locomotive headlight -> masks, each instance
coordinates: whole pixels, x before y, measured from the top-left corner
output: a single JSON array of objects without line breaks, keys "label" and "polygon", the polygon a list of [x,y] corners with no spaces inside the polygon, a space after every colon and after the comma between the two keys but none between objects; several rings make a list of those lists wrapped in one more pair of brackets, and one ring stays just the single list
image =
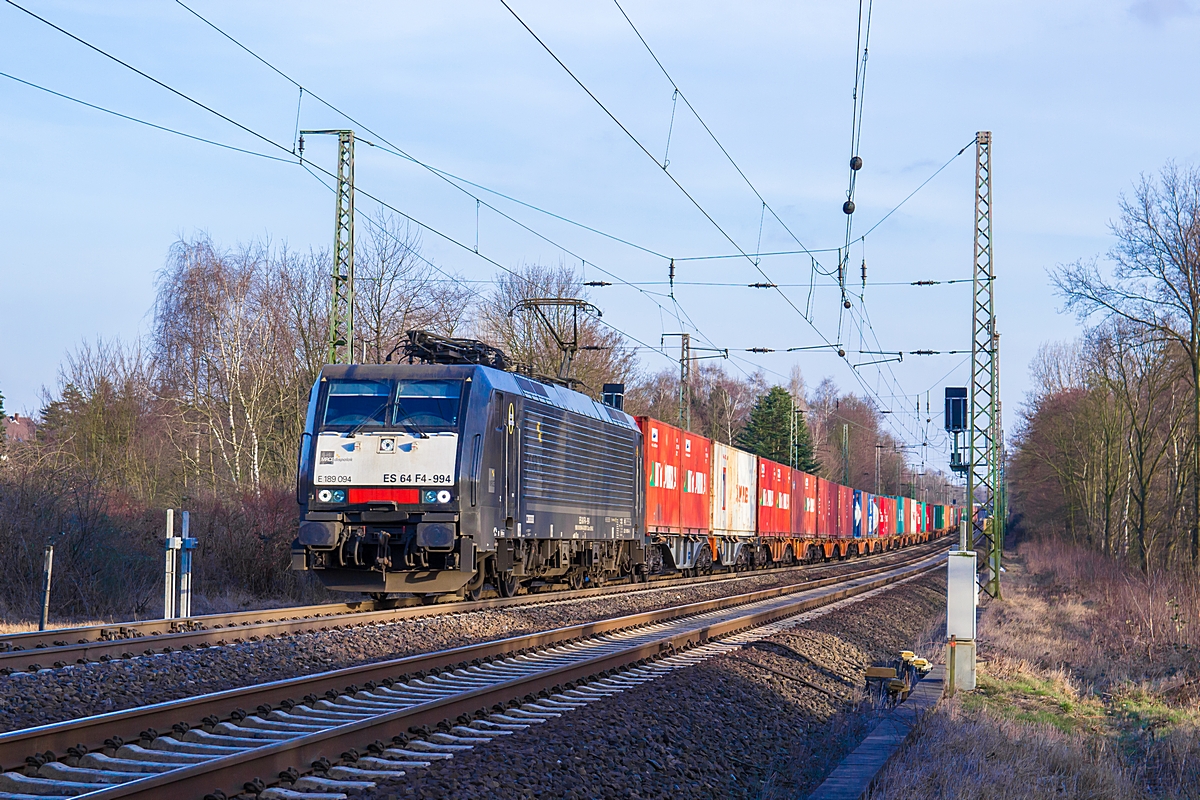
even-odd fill
[{"label": "locomotive headlight", "polygon": [[332,501],[336,503],[342,503],[346,501],[346,490],[337,489],[332,491]]},{"label": "locomotive headlight", "polygon": [[332,498],[333,493],[328,489],[321,489],[317,494],[317,498],[320,502],[327,503],[332,501],[333,497]]},{"label": "locomotive headlight", "polygon": [[443,490],[437,492],[436,500],[440,503],[446,503],[450,502],[451,498],[451,492],[448,490],[443,489]]}]

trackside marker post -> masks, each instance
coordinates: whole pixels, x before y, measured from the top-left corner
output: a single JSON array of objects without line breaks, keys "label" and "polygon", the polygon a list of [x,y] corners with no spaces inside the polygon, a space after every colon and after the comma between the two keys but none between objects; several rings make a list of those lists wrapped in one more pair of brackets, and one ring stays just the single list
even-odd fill
[{"label": "trackside marker post", "polygon": [[175,619],[177,607],[176,603],[177,597],[177,551],[181,549],[182,539],[174,535],[174,509],[166,509],[166,532],[164,552],[165,556],[164,605],[164,619]]},{"label": "trackside marker post", "polygon": [[39,631],[46,631],[48,624],[49,605],[54,549],[53,544],[47,544],[44,553],[44,564],[42,590],[42,605],[39,626]]},{"label": "trackside marker post", "polygon": [[182,531],[180,557],[179,596],[178,617],[186,618],[191,616],[193,552],[197,544],[197,539],[190,537],[190,515],[188,511],[182,511]]}]

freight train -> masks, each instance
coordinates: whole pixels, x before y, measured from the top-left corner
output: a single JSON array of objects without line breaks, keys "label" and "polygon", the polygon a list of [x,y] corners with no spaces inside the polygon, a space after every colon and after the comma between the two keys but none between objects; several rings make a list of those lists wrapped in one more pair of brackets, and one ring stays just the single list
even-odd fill
[{"label": "freight train", "polygon": [[379,597],[406,591],[432,600],[450,592],[476,598],[487,581],[503,596],[515,595],[524,587],[563,582],[575,588],[621,577],[644,581],[650,574],[675,571],[692,574],[852,557],[925,541],[957,529],[961,509],[898,497],[878,496],[826,480],[650,418],[625,414],[620,391],[609,393],[604,404],[565,386],[509,371],[502,353],[475,342],[411,331],[406,364],[325,366],[312,388],[298,462],[299,531],[292,547],[292,569],[313,571],[327,587]]}]

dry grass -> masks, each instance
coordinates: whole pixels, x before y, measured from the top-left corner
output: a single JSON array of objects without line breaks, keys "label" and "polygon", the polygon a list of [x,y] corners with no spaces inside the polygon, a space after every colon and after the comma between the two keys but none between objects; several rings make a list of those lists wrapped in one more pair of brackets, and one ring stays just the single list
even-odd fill
[{"label": "dry grass", "polygon": [[883,773],[871,797],[985,797],[999,800],[1050,797],[1107,798],[1147,797],[1200,798],[1200,662],[1196,657],[1194,620],[1200,620],[1196,589],[1180,576],[1135,574],[1092,553],[1033,543],[1009,560],[1004,601],[987,603],[981,612],[978,690],[944,703],[922,723],[917,740],[902,750]]},{"label": "dry grass", "polygon": [[915,733],[919,744],[905,748],[890,764],[867,797],[876,800],[887,798],[987,798],[991,800],[1040,800],[1044,798],[1102,798],[1114,800],[1139,800],[1146,795],[1114,764],[1119,760],[1103,743],[1098,747],[1082,735],[1065,733],[1052,725],[1019,723],[987,711],[966,711],[960,703],[946,703],[924,718]]},{"label": "dry grass", "polygon": [[[39,623],[28,621],[11,621],[0,619],[0,635],[36,631]],[[85,626],[94,626],[108,624],[112,621],[98,620],[88,620],[76,622],[51,622],[47,630],[52,630]]]}]

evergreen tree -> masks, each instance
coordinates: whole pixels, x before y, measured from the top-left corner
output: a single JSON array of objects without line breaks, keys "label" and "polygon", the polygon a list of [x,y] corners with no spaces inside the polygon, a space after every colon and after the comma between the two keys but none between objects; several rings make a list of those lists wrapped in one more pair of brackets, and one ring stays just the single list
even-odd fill
[{"label": "evergreen tree", "polygon": [[[762,457],[787,465],[792,462],[791,417],[793,413],[793,398],[783,387],[775,386],[757,399],[750,413],[750,419],[738,439],[739,446]],[[796,463],[801,470],[815,475],[819,468],[813,449],[811,435],[804,415],[797,415],[795,447]]]}]

